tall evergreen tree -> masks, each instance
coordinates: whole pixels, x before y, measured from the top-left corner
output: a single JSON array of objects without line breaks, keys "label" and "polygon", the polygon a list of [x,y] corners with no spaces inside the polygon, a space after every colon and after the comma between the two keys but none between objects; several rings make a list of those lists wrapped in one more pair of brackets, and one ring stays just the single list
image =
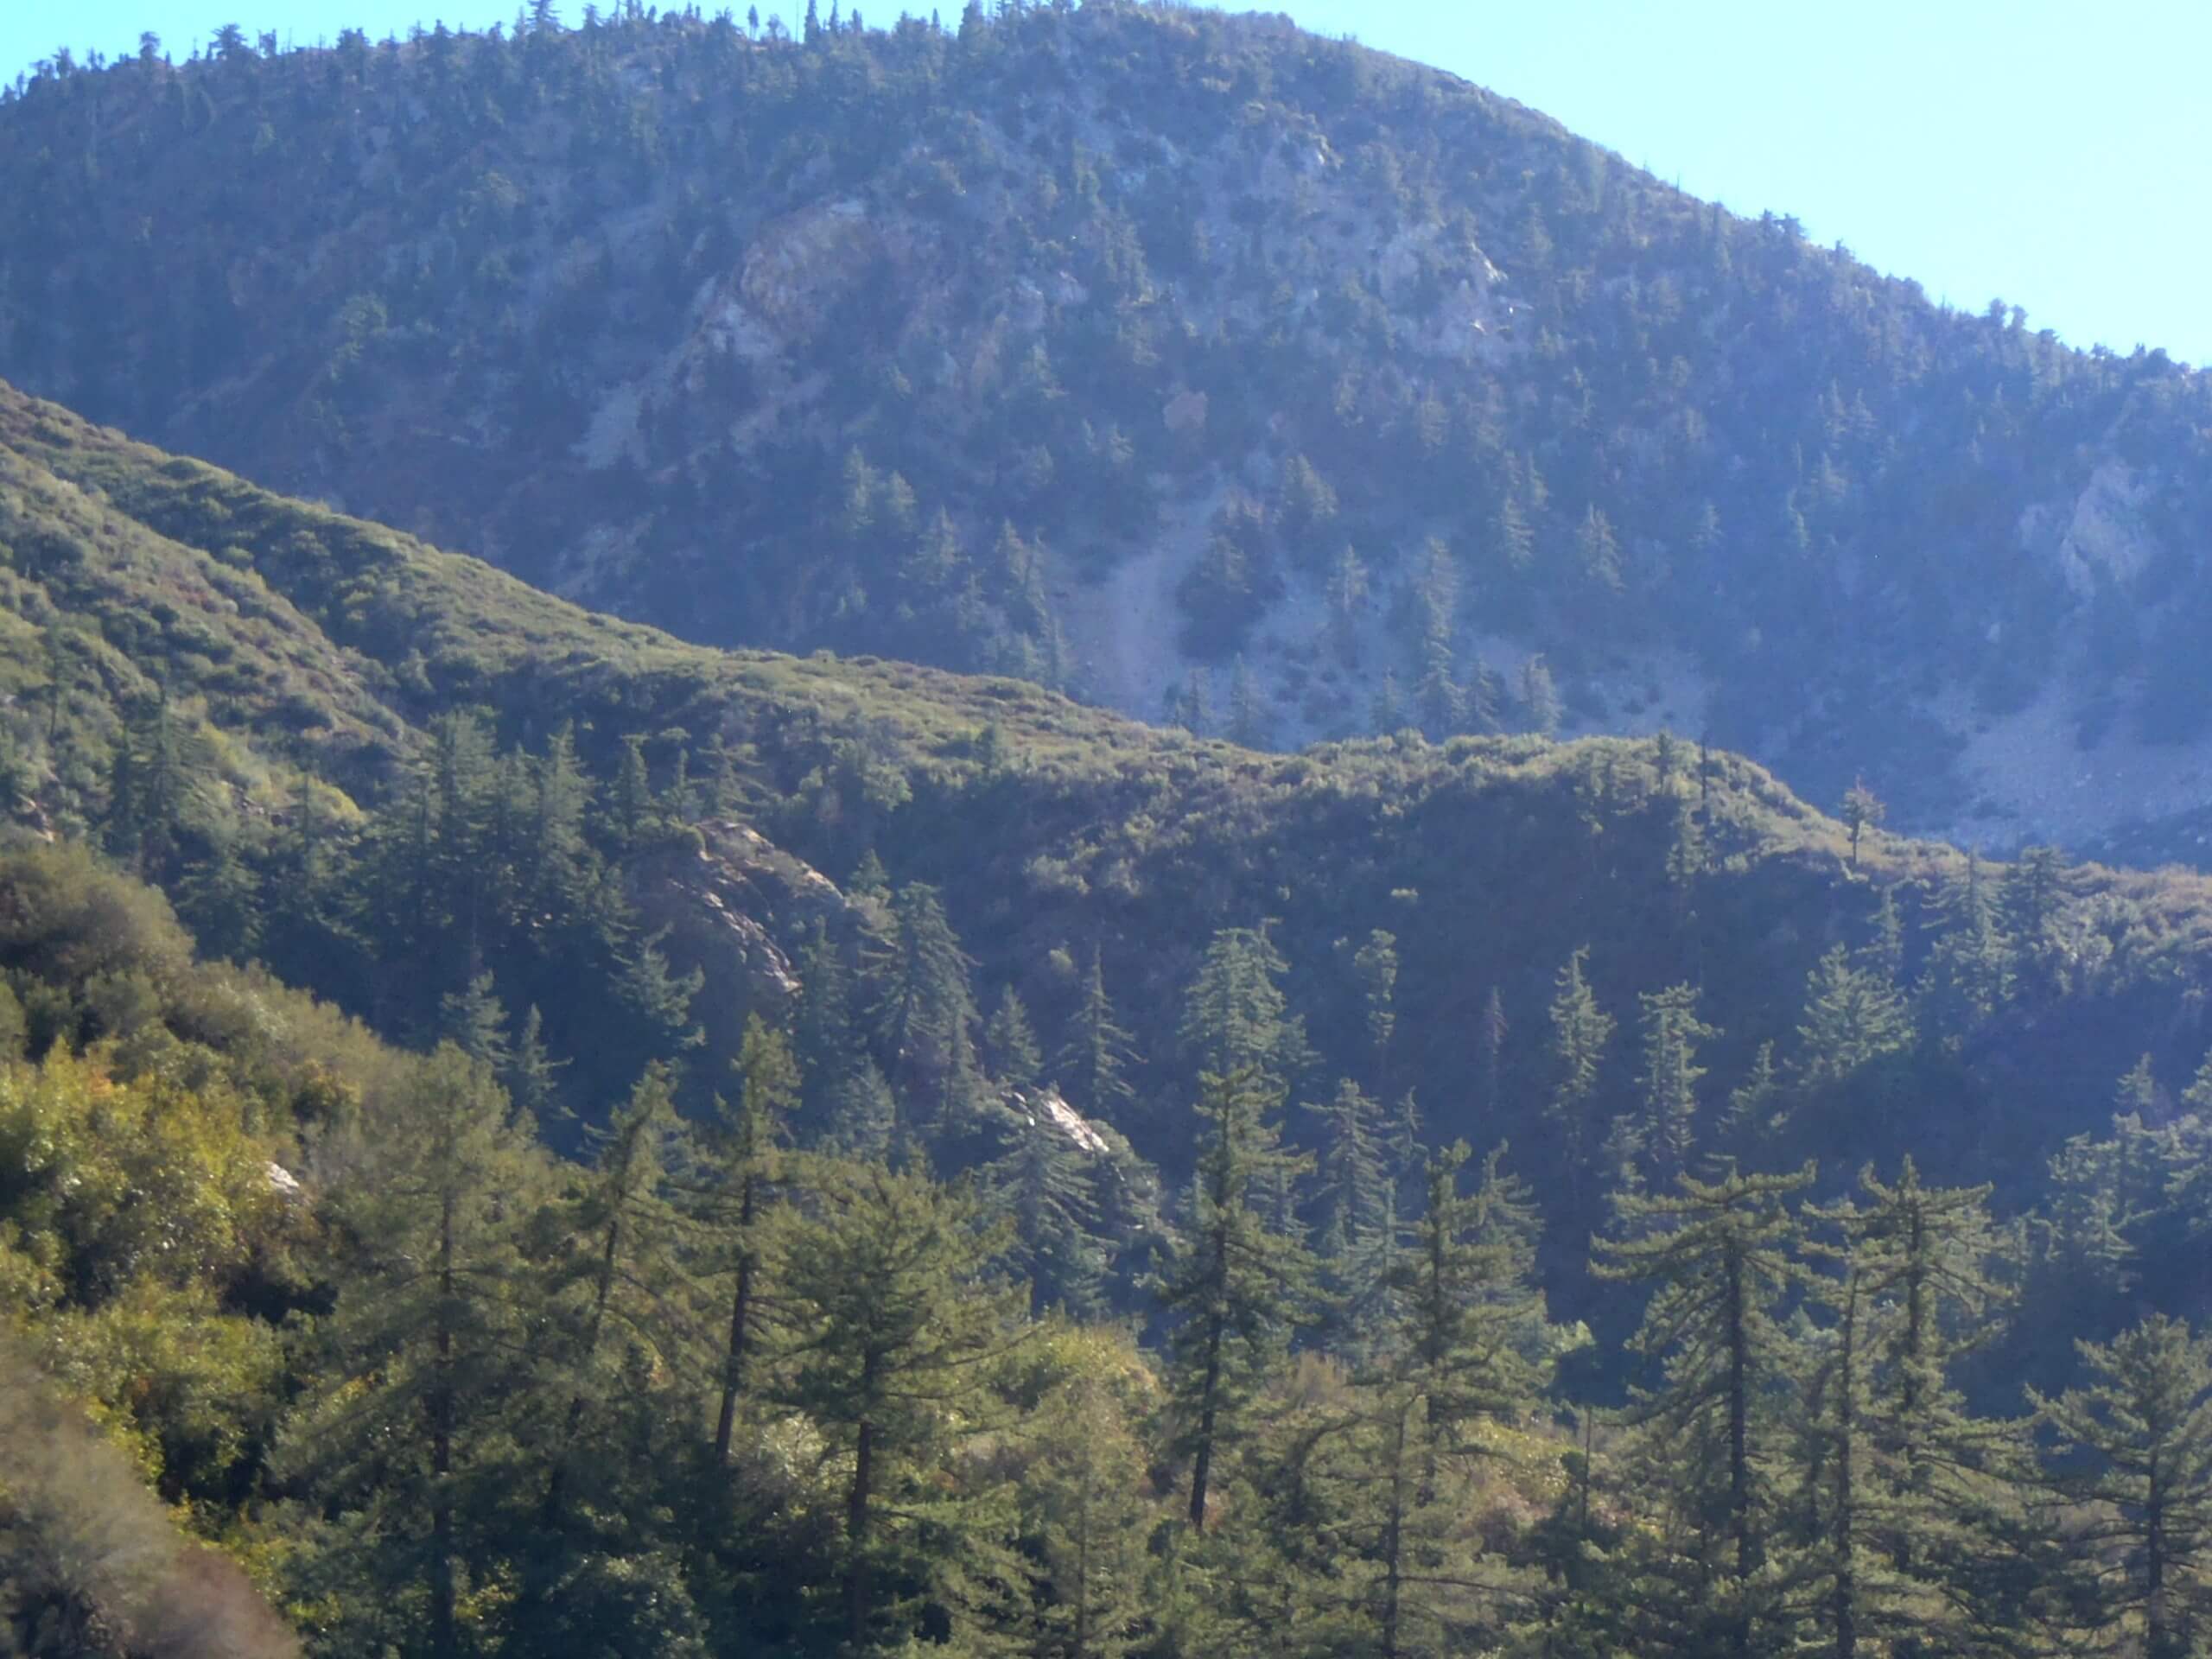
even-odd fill
[{"label": "tall evergreen tree", "polygon": [[748,1382],[748,1366],[757,1344],[765,1262],[767,1211],[783,1175],[781,1142],[799,1100],[799,1071],[786,1039],[756,1014],[748,1015],[735,1065],[741,1081],[737,1102],[721,1106],[721,1122],[711,1149],[715,1226],[728,1238],[727,1257],[731,1278],[730,1310],[723,1351],[714,1451],[716,1465],[728,1465],[738,1406]]},{"label": "tall evergreen tree", "polygon": [[1014,1219],[1014,1245],[1010,1255],[1029,1279],[1033,1313],[1058,1306],[1075,1318],[1095,1319],[1104,1314],[1103,1282],[1108,1252],[1096,1236],[1098,1208],[1092,1184],[1093,1154],[1039,1103],[1012,1106],[1001,1115],[1003,1151],[983,1172],[985,1185],[1001,1199]]},{"label": "tall evergreen tree", "polygon": [[985,1091],[975,1039],[979,1021],[969,983],[970,962],[960,947],[935,887],[911,882],[899,889],[894,899],[895,930],[893,951],[877,1006],[876,1020],[895,1091],[924,1108],[927,1121],[913,1127],[941,1137],[965,1135],[981,1125]]},{"label": "tall evergreen tree", "polygon": [[1349,1078],[1341,1080],[1331,1102],[1307,1107],[1324,1125],[1319,1163],[1321,1211],[1318,1249],[1340,1304],[1344,1324],[1356,1335],[1371,1338],[1386,1313],[1387,1274],[1396,1248],[1395,1185],[1383,1147],[1384,1129],[1380,1105]]},{"label": "tall evergreen tree", "polygon": [[2212,1344],[2181,1321],[2154,1314],[2108,1344],[2076,1344],[2096,1381],[2050,1399],[2031,1393],[2031,1401],[2065,1451],[2084,1453],[2088,1465],[2069,1481],[2079,1496],[2101,1505],[2088,1544],[2123,1549],[2120,1574],[2100,1577],[2107,1619],[2139,1618],[2145,1659],[2180,1659],[2200,1651],[2208,1611],[2207,1556],[2212,1554]]},{"label": "tall evergreen tree", "polygon": [[1102,953],[1094,947],[1065,1042],[1053,1063],[1053,1079],[1073,1104],[1088,1116],[1112,1121],[1134,1096],[1128,1076],[1133,1060],[1130,1036],[1117,1022],[1103,982]]},{"label": "tall evergreen tree", "polygon": [[844,1489],[842,1633],[850,1652],[874,1651],[913,1639],[925,1603],[950,1623],[956,1641],[976,1631],[978,1603],[1011,1596],[1020,1570],[1004,1551],[991,1502],[964,1486],[947,1465],[960,1444],[1001,1426],[992,1366],[1020,1345],[1017,1305],[995,1270],[1001,1236],[984,1228],[974,1196],[877,1165],[828,1169],[810,1198],[809,1219],[793,1231],[784,1273],[793,1332],[773,1388],[783,1403],[804,1412],[840,1456]]},{"label": "tall evergreen tree", "polygon": [[1803,1016],[1798,1029],[1801,1048],[1800,1068],[1806,1084],[1816,1088],[1845,1082],[1872,1064],[1904,1052],[1911,1037],[1907,1014],[1898,999],[1873,974],[1853,965],[1847,948],[1837,944],[1821,958],[1808,978]]},{"label": "tall evergreen tree", "polygon": [[1228,928],[1216,932],[1185,1003],[1180,1029],[1182,1041],[1204,1071],[1223,1077],[1246,1068],[1258,1071],[1281,1090],[1294,1085],[1310,1063],[1302,1017],[1290,1016],[1281,982],[1288,966],[1264,929]]},{"label": "tall evergreen tree", "polygon": [[570,1379],[567,1405],[547,1453],[550,1466],[543,1508],[548,1521],[560,1520],[577,1442],[594,1407],[604,1408],[622,1385],[626,1351],[641,1351],[665,1364],[677,1353],[685,1332],[668,1318],[676,1287],[676,1216],[668,1179],[683,1158],[683,1127],[675,1108],[672,1075],[664,1065],[651,1065],[605,1127],[591,1130],[597,1155],[564,1217],[568,1249],[560,1276],[566,1308],[563,1365]]},{"label": "tall evergreen tree", "polygon": [[1390,1047],[1396,1027],[1395,991],[1399,967],[1395,937],[1385,930],[1375,929],[1354,955],[1353,966],[1361,992],[1372,1064],[1369,1085],[1379,1095],[1387,1096],[1390,1089]]},{"label": "tall evergreen tree", "polygon": [[1643,995],[1643,1067],[1638,1081],[1642,1095],[1642,1141],[1655,1179],[1662,1185],[1688,1168],[1695,1135],[1694,1120],[1698,1107],[1697,1087],[1707,1070],[1696,1064],[1698,1045],[1717,1036],[1717,1030],[1697,1018],[1698,994],[1694,987],[1683,984]]},{"label": "tall evergreen tree", "polygon": [[1146,1598],[1144,1450],[1115,1390],[1095,1370],[1083,1369],[1068,1378],[1043,1402],[1033,1427],[1039,1452],[1020,1486],[1027,1533],[1033,1537],[1042,1564],[1034,1652],[1065,1655],[1065,1659],[1122,1659],[1137,1646],[1150,1611]]},{"label": "tall evergreen tree", "polygon": [[[345,1241],[347,1268],[332,1316],[319,1328],[321,1387],[288,1440],[281,1466],[315,1484],[327,1507],[369,1523],[343,1535],[362,1551],[352,1571],[362,1596],[390,1598],[381,1620],[409,1648],[435,1659],[459,1659],[474,1645],[464,1625],[464,1605],[507,1567],[493,1552],[496,1532],[474,1523],[524,1471],[513,1464],[517,1414],[538,1394],[531,1361],[535,1293],[518,1238],[543,1178],[489,1071],[449,1046],[420,1064],[385,1108],[359,1123],[352,1178],[333,1197],[332,1221]],[[387,1535],[403,1541],[397,1550],[378,1547]]]},{"label": "tall evergreen tree", "polygon": [[1558,976],[1556,991],[1550,1007],[1554,1081],[1546,1112],[1561,1139],[1564,1159],[1571,1172],[1580,1170],[1594,1138],[1593,1115],[1603,1061],[1615,1029],[1615,1020],[1599,1007],[1585,976],[1589,950],[1587,945],[1574,951]]},{"label": "tall evergreen tree", "polygon": [[984,1028],[984,1060],[992,1078],[1003,1088],[1027,1090],[1035,1089],[1042,1079],[1043,1062],[1026,1007],[1012,985],[1003,988],[1001,997]]},{"label": "tall evergreen tree", "polygon": [[1746,1656],[1759,1650],[1769,1592],[1763,1576],[1772,1510],[1761,1422],[1785,1373],[1783,1346],[1774,1313],[1793,1271],[1789,1252],[1795,1227],[1783,1203],[1814,1179],[1809,1166],[1791,1175],[1730,1175],[1711,1184],[1682,1175],[1675,1191],[1624,1201],[1635,1236],[1596,1241],[1592,1271],[1604,1281],[1650,1285],[1654,1293],[1632,1345],[1638,1353],[1666,1363],[1661,1384],[1636,1394],[1631,1419],[1653,1434],[1673,1499],[1699,1539],[1689,1592],[1702,1603],[1677,1615],[1687,1627],[1705,1629],[1703,1650]]},{"label": "tall evergreen tree", "polygon": [[1281,1105],[1281,1088],[1259,1066],[1248,1065],[1224,1074],[1205,1074],[1198,1110],[1211,1128],[1198,1169],[1187,1231],[1157,1290],[1168,1324],[1168,1388],[1175,1423],[1173,1449],[1192,1461],[1188,1514],[1193,1530],[1204,1532],[1218,1457],[1248,1432],[1257,1390],[1284,1357],[1292,1328],[1309,1317],[1313,1265],[1305,1248],[1269,1214],[1271,1198],[1306,1169],[1311,1160],[1282,1149],[1274,1116]]}]

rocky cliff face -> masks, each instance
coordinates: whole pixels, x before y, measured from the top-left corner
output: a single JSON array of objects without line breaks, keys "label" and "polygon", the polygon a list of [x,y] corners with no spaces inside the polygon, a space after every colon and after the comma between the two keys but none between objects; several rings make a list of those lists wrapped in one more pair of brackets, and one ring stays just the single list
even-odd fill
[{"label": "rocky cliff face", "polygon": [[[1823,800],[1863,773],[1910,823],[1989,840],[2096,837],[2191,786],[2212,720],[2196,644],[2212,620],[2212,389],[2162,358],[2075,354],[2002,307],[1967,317],[1805,239],[1788,219],[1736,220],[1475,86],[1267,20],[1100,4],[789,42],[678,16],[506,39],[460,36],[44,78],[0,111],[0,210],[22,232],[0,248],[0,372],[157,440],[484,555],[549,588],[706,641],[875,653],[1040,679],[1124,709],[1281,746],[1372,728],[1679,730],[1754,752]],[[2060,776],[2108,744],[2142,747],[2143,798]]]},{"label": "rocky cliff face", "polygon": [[693,1002],[710,1053],[736,1055],[748,1015],[757,1013],[772,1026],[787,1024],[801,988],[793,959],[809,931],[819,921],[838,937],[847,931],[849,903],[833,882],[804,861],[778,849],[756,830],[732,820],[713,820],[697,826],[698,833],[632,859],[624,872],[624,892],[647,928],[658,933],[672,970],[681,976],[701,970],[711,992]]}]

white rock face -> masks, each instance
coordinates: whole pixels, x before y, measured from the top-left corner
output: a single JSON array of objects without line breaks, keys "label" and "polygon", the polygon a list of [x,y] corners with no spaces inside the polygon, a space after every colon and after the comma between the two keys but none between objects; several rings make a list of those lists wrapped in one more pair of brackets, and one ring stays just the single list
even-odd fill
[{"label": "white rock face", "polygon": [[2157,551],[2157,543],[2144,519],[2143,509],[2153,493],[2156,481],[2115,459],[2099,464],[2077,500],[2057,550],[2058,567],[2070,590],[2080,599],[2094,596],[2101,578],[2126,588],[2133,585]]}]

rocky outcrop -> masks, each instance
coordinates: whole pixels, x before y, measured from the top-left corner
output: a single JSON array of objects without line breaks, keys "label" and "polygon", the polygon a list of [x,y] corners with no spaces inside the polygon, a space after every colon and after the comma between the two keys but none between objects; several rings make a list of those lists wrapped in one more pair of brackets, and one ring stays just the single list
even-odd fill
[{"label": "rocky outcrop", "polygon": [[801,989],[792,956],[816,919],[837,920],[847,908],[846,898],[826,877],[744,824],[717,819],[697,826],[696,832],[634,857],[624,872],[625,891],[650,931],[664,931],[661,946],[676,972],[703,971],[706,982],[693,1007],[712,1051],[734,1055],[749,1013],[778,1022],[787,1017]]}]

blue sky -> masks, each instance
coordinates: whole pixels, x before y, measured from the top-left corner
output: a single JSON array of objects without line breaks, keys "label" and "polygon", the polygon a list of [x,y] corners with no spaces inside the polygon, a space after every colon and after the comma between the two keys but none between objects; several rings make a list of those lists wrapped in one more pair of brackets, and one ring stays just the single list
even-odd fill
[{"label": "blue sky", "polygon": [[[1541,110],[1688,189],[1745,213],[1791,213],[1821,242],[1842,241],[1865,258],[1968,309],[2000,296],[2073,343],[2131,350],[2139,340],[2200,365],[2212,360],[2212,6],[2196,0],[1551,0],[1503,6],[1456,0],[1301,0],[1288,9],[1303,25],[1446,67]],[[151,28],[180,55],[226,20],[306,43],[358,23],[379,35],[442,16],[454,26],[512,17],[514,1],[333,0],[73,0],[65,7],[0,0],[0,74],[10,75],[60,45],[117,54]],[[572,23],[582,0],[560,0]]]}]

